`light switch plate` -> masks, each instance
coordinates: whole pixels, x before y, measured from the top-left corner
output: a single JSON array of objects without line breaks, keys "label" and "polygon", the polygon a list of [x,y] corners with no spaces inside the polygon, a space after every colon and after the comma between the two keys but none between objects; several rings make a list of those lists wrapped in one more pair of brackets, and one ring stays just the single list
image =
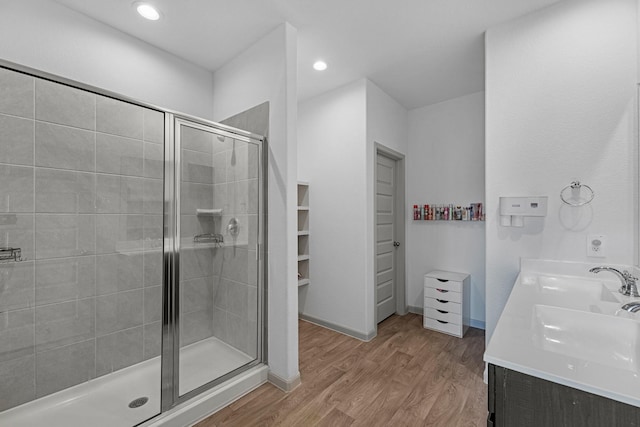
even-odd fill
[{"label": "light switch plate", "polygon": [[587,257],[606,257],[606,239],[604,235],[587,235]]}]

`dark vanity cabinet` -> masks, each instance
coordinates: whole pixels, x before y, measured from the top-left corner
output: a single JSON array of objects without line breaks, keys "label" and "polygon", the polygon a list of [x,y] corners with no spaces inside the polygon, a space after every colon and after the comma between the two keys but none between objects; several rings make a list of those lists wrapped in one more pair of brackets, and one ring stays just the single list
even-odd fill
[{"label": "dark vanity cabinet", "polygon": [[640,408],[597,395],[491,364],[489,364],[488,371],[489,376],[488,403],[489,410],[487,427],[603,427],[640,426]]}]

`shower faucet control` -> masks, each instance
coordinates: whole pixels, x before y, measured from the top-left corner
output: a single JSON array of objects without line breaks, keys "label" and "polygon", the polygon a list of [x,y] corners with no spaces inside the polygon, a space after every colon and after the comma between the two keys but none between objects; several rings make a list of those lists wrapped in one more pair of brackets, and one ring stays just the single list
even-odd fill
[{"label": "shower faucet control", "polygon": [[229,222],[227,226],[227,229],[229,233],[234,239],[237,237],[240,232],[240,224],[238,219],[236,218],[232,218]]}]

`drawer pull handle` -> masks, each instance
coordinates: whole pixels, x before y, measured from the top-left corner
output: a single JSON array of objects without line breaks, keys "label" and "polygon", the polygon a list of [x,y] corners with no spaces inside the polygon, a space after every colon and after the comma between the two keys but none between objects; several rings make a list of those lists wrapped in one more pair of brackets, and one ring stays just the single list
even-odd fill
[{"label": "drawer pull handle", "polygon": [[448,322],[436,319],[439,323],[446,324],[450,323]]},{"label": "drawer pull handle", "polygon": [[444,300],[436,299],[436,301],[440,302],[438,303],[442,303],[444,304],[448,303],[448,301]]},{"label": "drawer pull handle", "polygon": [[436,288],[437,291],[442,293],[446,293],[449,291],[447,290]]},{"label": "drawer pull handle", "polygon": [[437,311],[440,313],[445,314],[446,314],[449,312],[441,310],[438,309]]},{"label": "drawer pull handle", "polygon": [[450,280],[437,278],[436,280],[437,280],[441,282],[447,282]]}]

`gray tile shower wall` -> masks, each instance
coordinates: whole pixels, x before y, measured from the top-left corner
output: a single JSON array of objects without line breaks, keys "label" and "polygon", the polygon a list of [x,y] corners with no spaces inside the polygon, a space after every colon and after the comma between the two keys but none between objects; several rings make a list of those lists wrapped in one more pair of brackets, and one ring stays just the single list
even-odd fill
[{"label": "gray tile shower wall", "polygon": [[[0,264],[0,396],[0,411],[160,355],[161,317],[163,170],[164,114],[77,89],[0,68],[0,175],[4,184],[0,188],[0,246],[20,247],[27,262]],[[198,278],[188,286],[203,299],[207,294]],[[189,176],[197,180],[203,171],[195,164]],[[192,298],[194,313],[202,310],[201,302]]]},{"label": "gray tile shower wall", "polygon": [[[214,332],[216,336],[254,357],[257,355],[257,329],[258,299],[257,282],[258,276],[255,247],[258,234],[258,175],[259,151],[252,145],[236,145],[232,143],[222,152],[218,153],[218,158],[214,157],[214,163],[225,165],[223,173],[216,177],[227,207],[230,214],[223,217],[223,225],[233,216],[237,217],[242,225],[235,243],[237,248],[245,251],[229,249],[224,255],[228,259],[229,267],[220,274],[223,278],[214,298]],[[267,136],[269,128],[269,103],[266,102],[229,118],[221,123],[259,134]]]},{"label": "gray tile shower wall", "polygon": [[222,260],[223,266],[215,283],[213,299],[214,303],[213,314],[213,332],[214,336],[251,356],[256,357],[257,353],[257,344],[256,340],[257,328],[257,286],[256,255],[254,250],[247,250],[247,244],[227,247],[217,255],[216,264]]},{"label": "gray tile shower wall", "polygon": [[212,152],[214,138],[211,133],[184,126],[181,129],[181,197],[180,201],[181,219],[181,240],[183,244],[181,250],[180,313],[180,345],[183,347],[213,336],[213,292],[217,267],[214,261],[215,254],[219,249],[207,245],[199,246],[193,243],[193,236],[215,232],[214,218],[196,216],[197,208],[211,208],[213,204],[213,180],[214,174]]},{"label": "gray tile shower wall", "polygon": [[[184,243],[181,252],[181,307],[182,311],[181,342],[183,346],[213,336],[242,351],[255,357],[257,345],[257,263],[253,247],[257,243],[258,147],[243,142],[183,126],[182,130],[181,177],[181,238]],[[195,235],[204,233],[221,233],[224,237],[224,247],[213,248],[206,245],[187,248]],[[222,209],[223,215],[210,217],[196,215],[197,208]],[[234,237],[227,231],[227,225],[232,218],[236,218],[240,225],[238,236]]]},{"label": "gray tile shower wall", "polygon": [[[256,248],[258,233],[258,194],[259,152],[256,146],[227,138],[214,146],[213,152],[214,178],[214,206],[223,208],[224,214],[220,221],[226,244],[224,250],[217,253],[215,263],[220,267],[214,289],[213,329],[214,336],[253,357],[257,357],[257,330],[258,296],[257,286],[258,278]],[[267,135],[268,129],[269,105],[264,103],[221,122],[258,134]],[[234,239],[226,230],[226,226],[232,218],[237,218],[240,224],[239,234]]]}]

